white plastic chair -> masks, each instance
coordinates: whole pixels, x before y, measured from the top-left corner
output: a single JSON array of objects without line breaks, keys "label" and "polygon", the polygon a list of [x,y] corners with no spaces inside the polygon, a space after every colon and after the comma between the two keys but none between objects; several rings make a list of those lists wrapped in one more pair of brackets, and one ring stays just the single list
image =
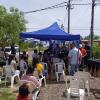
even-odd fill
[{"label": "white plastic chair", "polygon": [[8,66],[5,66],[5,76],[6,74],[5,79],[5,85],[6,87],[7,78],[10,78],[11,82],[11,89],[13,87],[14,83],[15,76],[16,78],[17,76],[20,81],[19,73],[20,74],[19,70],[14,70],[10,65],[6,65]]},{"label": "white plastic chair", "polygon": [[47,74],[48,77],[48,68],[47,63],[43,62],[40,63],[43,65],[43,72]]},{"label": "white plastic chair", "polygon": [[66,91],[68,89],[67,80],[67,75],[66,77],[65,73],[63,69],[63,75],[66,87]]},{"label": "white plastic chair", "polygon": [[88,97],[90,93],[90,77],[91,77],[90,73],[82,71],[77,71],[79,72],[75,73],[75,77],[76,75],[80,80],[81,81],[84,83],[84,88],[86,88],[88,93]]},{"label": "white plastic chair", "polygon": [[41,87],[43,84],[42,83],[44,80],[44,86],[46,86],[46,77],[42,75],[42,78],[40,78],[41,82]]},{"label": "white plastic chair", "polygon": [[70,87],[71,88],[67,89],[67,100],[70,100],[71,95],[72,96],[79,97],[81,99],[79,100],[84,100],[85,93],[84,89],[80,89],[79,86],[79,80],[75,78],[71,78],[73,79],[70,79]]},{"label": "white plastic chair", "polygon": [[[47,74],[48,76],[48,68],[47,63],[41,62],[40,62],[43,66],[43,72]],[[43,75],[43,73],[42,73],[42,77],[38,79],[41,81],[41,87],[43,85],[42,83],[44,80],[44,86],[46,86],[46,76]]]},{"label": "white plastic chair", "polygon": [[57,79],[57,83],[59,79],[59,74],[63,74],[63,70],[65,69],[65,63],[59,62],[61,63],[55,63],[55,70]]},{"label": "white plastic chair", "polygon": [[[30,96],[32,100],[36,100],[37,97],[39,92],[40,92],[40,87],[37,87],[32,81],[24,80],[20,80],[20,85],[24,84],[25,83],[29,83],[30,85],[29,89],[30,93]],[[36,87],[36,91],[34,93],[33,91],[33,87]]]}]

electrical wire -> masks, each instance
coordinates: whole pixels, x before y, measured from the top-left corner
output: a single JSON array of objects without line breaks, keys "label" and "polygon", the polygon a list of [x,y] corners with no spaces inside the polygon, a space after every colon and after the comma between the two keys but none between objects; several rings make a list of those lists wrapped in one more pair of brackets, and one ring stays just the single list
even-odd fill
[{"label": "electrical wire", "polygon": [[[57,8],[66,7],[64,6],[68,7],[68,2],[63,2],[52,6],[41,9],[35,10],[34,11],[22,12],[25,14],[34,13],[32,12],[37,12],[45,10],[53,9]],[[70,4],[72,5],[81,6],[92,5],[92,3],[73,3],[75,4]],[[100,4],[100,3],[96,3],[96,4]]]},{"label": "electrical wire", "polygon": [[[56,8],[67,6],[65,4],[68,2],[63,2],[52,6],[41,9],[36,10],[32,11],[24,12],[24,14],[36,12],[46,10]],[[65,5],[62,5],[63,4]]]},{"label": "electrical wire", "polygon": [[[78,28],[71,28],[71,30],[90,30],[90,28],[80,28],[76,27]],[[34,28],[30,27],[32,28],[25,28],[28,29],[37,29],[39,28]],[[94,28],[94,30],[100,30],[100,28]],[[65,28],[67,28],[66,26]]]}]

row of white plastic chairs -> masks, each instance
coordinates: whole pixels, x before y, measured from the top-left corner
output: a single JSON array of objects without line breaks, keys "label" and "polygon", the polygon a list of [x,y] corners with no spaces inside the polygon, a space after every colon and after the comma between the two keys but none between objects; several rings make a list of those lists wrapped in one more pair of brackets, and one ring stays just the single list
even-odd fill
[{"label": "row of white plastic chairs", "polygon": [[[43,77],[39,79],[40,83],[40,87],[36,87],[34,83],[30,81],[26,80],[20,80],[20,71],[19,70],[15,70],[9,65],[5,66],[4,65],[5,73],[5,87],[6,85],[7,79],[9,78],[11,82],[11,88],[13,88],[14,84],[14,79],[17,77],[18,78],[19,86],[23,84],[24,83],[29,82],[30,83],[37,88],[37,92],[36,90],[33,94],[32,90],[32,86],[29,90],[30,92],[30,96],[32,100],[36,100],[36,98],[40,90],[40,88],[42,85],[42,80],[44,82],[44,86],[46,86],[46,80],[45,76],[41,76]],[[1,77],[0,76],[0,78],[1,78]]]},{"label": "row of white plastic chairs", "polygon": [[[86,88],[88,92],[88,96],[89,94],[89,89],[90,91],[89,86],[89,82],[90,74],[87,72],[77,72],[74,77],[70,78],[70,87],[68,90],[67,85],[67,80],[68,80],[67,76],[66,76],[64,71],[65,67],[65,64],[63,63],[55,63],[55,69],[57,80],[57,82],[59,78],[59,74],[63,74],[66,85],[67,91],[68,91],[67,94],[68,92],[67,96],[68,100],[69,100],[70,96],[70,92],[72,94],[78,94],[76,95],[80,96],[80,100],[84,100],[84,94],[85,92],[81,92],[85,90],[84,89],[80,89],[79,84],[79,80],[81,80],[84,84],[84,88]],[[10,78],[11,80],[11,87],[13,87],[14,82],[14,78],[17,76],[20,81],[19,74],[20,74],[19,71],[15,71],[15,73],[12,73],[12,71],[11,67],[7,66],[5,68],[6,75],[5,80],[5,86],[6,84],[7,78]],[[44,67],[44,70],[47,74],[48,72],[48,68],[47,63],[41,62],[42,63]],[[43,79],[46,79],[45,78],[44,76]],[[45,84],[46,84],[46,80],[45,80]],[[35,96],[34,94],[33,98]],[[80,94],[82,93],[83,95]],[[23,81],[25,81],[24,79]]]},{"label": "row of white plastic chairs", "polygon": [[[14,80],[17,76],[18,80],[20,80],[20,72],[23,72],[23,74],[26,74],[26,69],[22,70],[15,70],[10,66],[12,65],[5,65],[7,66],[3,66],[4,72],[2,76],[0,76],[0,84],[4,74],[5,78],[5,87],[6,85],[7,79],[10,79],[11,81],[11,88],[12,88],[14,84]],[[48,73],[47,72],[47,64],[46,63],[42,63],[44,67],[44,72]],[[43,77],[44,77],[44,76],[43,75]]]},{"label": "row of white plastic chairs", "polygon": [[[10,65],[5,65],[7,66],[4,66],[5,71],[4,75],[5,73],[5,87],[6,85],[6,84],[8,77],[11,81],[11,87],[13,87],[15,77],[19,77],[17,78],[20,79],[19,74],[20,76],[20,72],[23,72],[23,74],[26,74],[26,69],[20,70],[21,71],[18,70],[14,71],[13,67],[12,69]],[[58,82],[59,77],[59,73],[60,75],[65,68],[65,64],[61,62],[59,63],[55,63],[55,74]],[[41,62],[43,64],[44,72],[44,74],[45,72],[48,77],[48,67],[47,63]],[[0,76],[0,82],[1,80],[2,76],[1,78]]]}]

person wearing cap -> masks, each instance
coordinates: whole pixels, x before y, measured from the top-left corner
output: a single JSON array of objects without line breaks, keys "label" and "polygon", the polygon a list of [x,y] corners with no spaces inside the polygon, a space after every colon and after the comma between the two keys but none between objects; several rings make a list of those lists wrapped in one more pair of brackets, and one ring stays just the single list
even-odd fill
[{"label": "person wearing cap", "polygon": [[72,43],[70,46],[71,50],[70,50],[68,55],[69,61],[69,63],[71,67],[70,73],[72,76],[76,73],[74,72],[77,72],[78,68],[78,66],[81,62],[82,55],[79,49],[77,47],[76,49],[75,43]]}]

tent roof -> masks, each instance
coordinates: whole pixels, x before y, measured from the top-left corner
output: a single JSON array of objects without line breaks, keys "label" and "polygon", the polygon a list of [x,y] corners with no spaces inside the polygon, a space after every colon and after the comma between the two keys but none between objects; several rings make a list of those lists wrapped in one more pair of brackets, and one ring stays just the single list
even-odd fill
[{"label": "tent roof", "polygon": [[80,35],[72,35],[66,32],[59,28],[58,24],[57,23],[56,21],[55,23],[48,27],[44,29],[36,31],[30,32],[20,33],[20,37],[23,38],[34,38],[42,40],[62,40],[71,41],[76,40],[80,40]]}]

